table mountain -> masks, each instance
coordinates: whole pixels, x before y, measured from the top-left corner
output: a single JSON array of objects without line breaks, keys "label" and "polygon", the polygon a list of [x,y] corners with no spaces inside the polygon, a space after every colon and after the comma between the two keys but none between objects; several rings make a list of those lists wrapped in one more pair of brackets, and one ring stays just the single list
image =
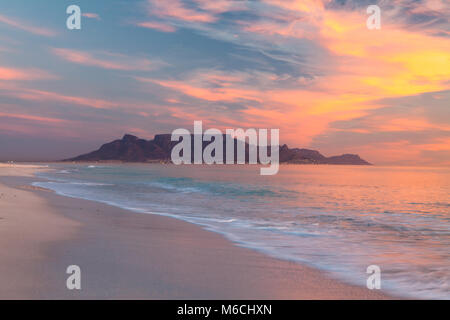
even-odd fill
[{"label": "table mountain", "polygon": [[[173,146],[177,144],[177,141],[171,141],[171,134],[156,134],[153,140],[149,140],[141,139],[133,135],[125,134],[122,139],[116,140],[102,145],[98,150],[71,158],[62,161],[90,161],[112,161],[135,162],[153,162],[157,161],[166,162],[170,162],[171,152]],[[358,155],[352,154],[345,154],[337,156],[325,157],[319,151],[314,150],[295,148],[290,149],[285,143],[279,150],[279,155],[280,163],[313,164],[328,164],[351,165],[370,165],[370,163],[362,159]],[[248,144],[246,144],[246,163],[248,160]],[[203,148],[210,143],[208,142],[203,142]],[[236,148],[236,142],[235,145],[235,160],[237,155]],[[224,142],[224,159],[226,152]],[[192,155],[193,153],[193,143],[191,143],[192,147]],[[191,138],[193,141],[193,134]]]}]

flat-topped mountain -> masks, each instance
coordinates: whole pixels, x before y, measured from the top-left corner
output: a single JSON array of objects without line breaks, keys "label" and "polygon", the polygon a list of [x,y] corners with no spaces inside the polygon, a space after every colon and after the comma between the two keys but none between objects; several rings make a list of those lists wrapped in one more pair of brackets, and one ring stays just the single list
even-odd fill
[{"label": "flat-topped mountain", "polygon": [[[177,141],[171,141],[171,134],[156,134],[153,140],[149,140],[141,139],[133,135],[125,134],[122,139],[116,140],[102,145],[98,150],[62,161],[112,161],[135,162],[154,162],[158,161],[165,162],[170,162],[172,148],[179,142]],[[316,150],[293,148],[291,149],[285,144],[279,148],[279,157],[280,163],[311,164],[328,164],[351,165],[370,165],[370,163],[362,159],[358,155],[352,154],[347,154],[336,156],[326,157]],[[248,160],[248,144],[246,144],[246,160]],[[203,142],[203,148],[210,143],[211,142]],[[226,155],[226,151],[224,146],[224,159]],[[235,159],[237,153],[235,144]],[[192,140],[194,135],[191,135]]]}]

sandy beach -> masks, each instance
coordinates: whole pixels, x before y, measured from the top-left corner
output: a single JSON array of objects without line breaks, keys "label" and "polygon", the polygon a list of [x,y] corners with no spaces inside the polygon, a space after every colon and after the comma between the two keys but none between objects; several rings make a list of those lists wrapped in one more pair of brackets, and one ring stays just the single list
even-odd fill
[{"label": "sandy beach", "polygon": [[[381,292],[347,284],[331,278],[327,273],[296,263],[274,259],[252,250],[236,246],[219,234],[207,231],[196,225],[163,216],[134,213],[104,204],[60,196],[50,191],[28,186],[34,180],[33,171],[47,169],[39,166],[3,165],[0,169],[0,299],[386,299],[391,297]],[[66,268],[70,265],[78,265],[81,269],[81,290],[67,290],[66,285]]]}]

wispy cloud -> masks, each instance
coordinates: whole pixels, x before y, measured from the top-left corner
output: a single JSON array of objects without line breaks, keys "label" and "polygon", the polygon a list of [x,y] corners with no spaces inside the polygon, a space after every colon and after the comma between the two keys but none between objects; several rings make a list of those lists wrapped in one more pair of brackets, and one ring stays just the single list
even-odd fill
[{"label": "wispy cloud", "polygon": [[155,84],[197,99],[216,102],[233,102],[245,100],[260,101],[259,94],[260,92],[252,86],[246,86],[247,78],[248,75],[244,73],[238,73],[228,74],[221,72],[217,72],[204,70],[200,70],[192,74],[181,80],[165,80],[140,77],[135,77],[139,82]]},{"label": "wispy cloud", "polygon": [[147,22],[142,22],[135,24],[138,26],[145,28],[158,30],[164,32],[174,32],[177,30],[176,27],[173,26],[169,24],[152,21],[145,21]]},{"label": "wispy cloud", "polygon": [[82,13],[82,16],[90,19],[101,20],[100,15],[96,13],[92,13],[86,12],[87,13]]},{"label": "wispy cloud", "polygon": [[15,18],[11,18],[4,15],[0,14],[0,23],[3,23],[11,27],[18,29],[37,35],[49,37],[55,36],[57,33],[54,31],[46,28],[34,26],[31,25],[26,22],[19,20]]},{"label": "wispy cloud", "polygon": [[26,114],[0,113],[0,118],[11,118],[27,120],[40,122],[53,123],[64,123],[69,122],[68,120],[56,118],[51,118],[47,117],[37,116]]},{"label": "wispy cloud", "polygon": [[16,68],[4,67],[0,66],[0,80],[23,80],[28,81],[33,80],[37,80],[56,79],[57,77],[51,74],[46,71],[38,69],[20,69]]},{"label": "wispy cloud", "polygon": [[52,48],[51,50],[53,54],[64,60],[81,65],[113,70],[132,71],[145,71],[152,70],[161,66],[161,61],[153,61],[143,58],[138,58],[116,53],[106,52],[104,51],[92,53],[78,50],[62,48]]},{"label": "wispy cloud", "polygon": [[68,95],[58,93],[49,91],[33,89],[24,89],[19,92],[12,93],[17,98],[34,101],[56,101],[61,103],[72,104],[76,105],[85,106],[97,109],[106,109],[117,108],[121,106],[121,104],[116,102],[111,101],[102,99]]},{"label": "wispy cloud", "polygon": [[[218,128],[229,127],[280,127],[282,134],[281,140],[289,144],[316,147],[326,154],[341,152],[357,153],[380,164],[379,150],[387,150],[384,155],[393,163],[422,155],[428,150],[436,158],[448,155],[448,114],[442,109],[449,104],[450,74],[450,5],[446,0],[261,0],[254,1],[203,0],[146,0],[131,2],[129,12],[138,13],[131,18],[114,7],[108,12],[135,26],[166,33],[147,32],[110,20],[98,25],[95,35],[108,39],[108,49],[94,48],[99,39],[92,39],[89,33],[72,32],[70,36],[83,35],[69,45],[52,43],[50,58],[58,57],[56,63],[50,64],[47,57],[36,55],[36,66],[53,65],[48,69],[63,75],[67,64],[83,65],[77,79],[66,78],[51,89],[33,80],[45,79],[45,74],[36,69],[21,69],[5,64],[13,56],[8,52],[1,52],[6,61],[0,68],[0,88],[2,96],[10,101],[46,108],[67,107],[74,114],[107,115],[103,129],[120,130],[116,124],[127,118],[127,126],[137,132],[157,131],[163,131],[199,119]],[[382,29],[375,32],[366,28],[366,7],[376,3],[382,8]],[[0,15],[0,23],[25,30],[37,22],[32,18],[26,28]],[[84,13],[86,18],[99,19],[103,12],[100,4],[94,13]],[[97,74],[107,73],[107,81],[99,84]],[[398,108],[420,101],[420,105],[409,109]],[[24,66],[30,66],[30,60],[24,60]],[[25,113],[19,108],[14,114]],[[21,59],[30,59],[25,53]]]},{"label": "wispy cloud", "polygon": [[149,12],[153,15],[163,18],[174,18],[180,20],[186,21],[207,23],[208,22],[213,22],[217,19],[214,15],[205,10],[192,9],[183,4],[183,2],[179,0],[173,0],[169,1],[163,0],[149,0]]}]

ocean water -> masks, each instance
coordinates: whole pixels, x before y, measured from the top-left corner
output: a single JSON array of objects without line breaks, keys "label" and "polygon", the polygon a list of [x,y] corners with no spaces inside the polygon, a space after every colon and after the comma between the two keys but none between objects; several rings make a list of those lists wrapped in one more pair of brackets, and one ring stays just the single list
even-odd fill
[{"label": "ocean water", "polygon": [[408,297],[421,298],[450,299],[450,168],[351,166],[282,165],[276,176],[260,176],[258,166],[179,166],[154,164],[142,165],[94,165],[52,164],[53,171],[38,174],[49,181],[33,183],[38,186],[51,189],[62,195],[98,201],[144,213],[170,216],[200,225],[209,230],[221,233],[238,245],[254,249],[274,257],[302,263],[327,271],[336,278],[365,287],[368,275],[365,271],[369,265],[378,265],[381,269],[381,287],[388,292]]}]

